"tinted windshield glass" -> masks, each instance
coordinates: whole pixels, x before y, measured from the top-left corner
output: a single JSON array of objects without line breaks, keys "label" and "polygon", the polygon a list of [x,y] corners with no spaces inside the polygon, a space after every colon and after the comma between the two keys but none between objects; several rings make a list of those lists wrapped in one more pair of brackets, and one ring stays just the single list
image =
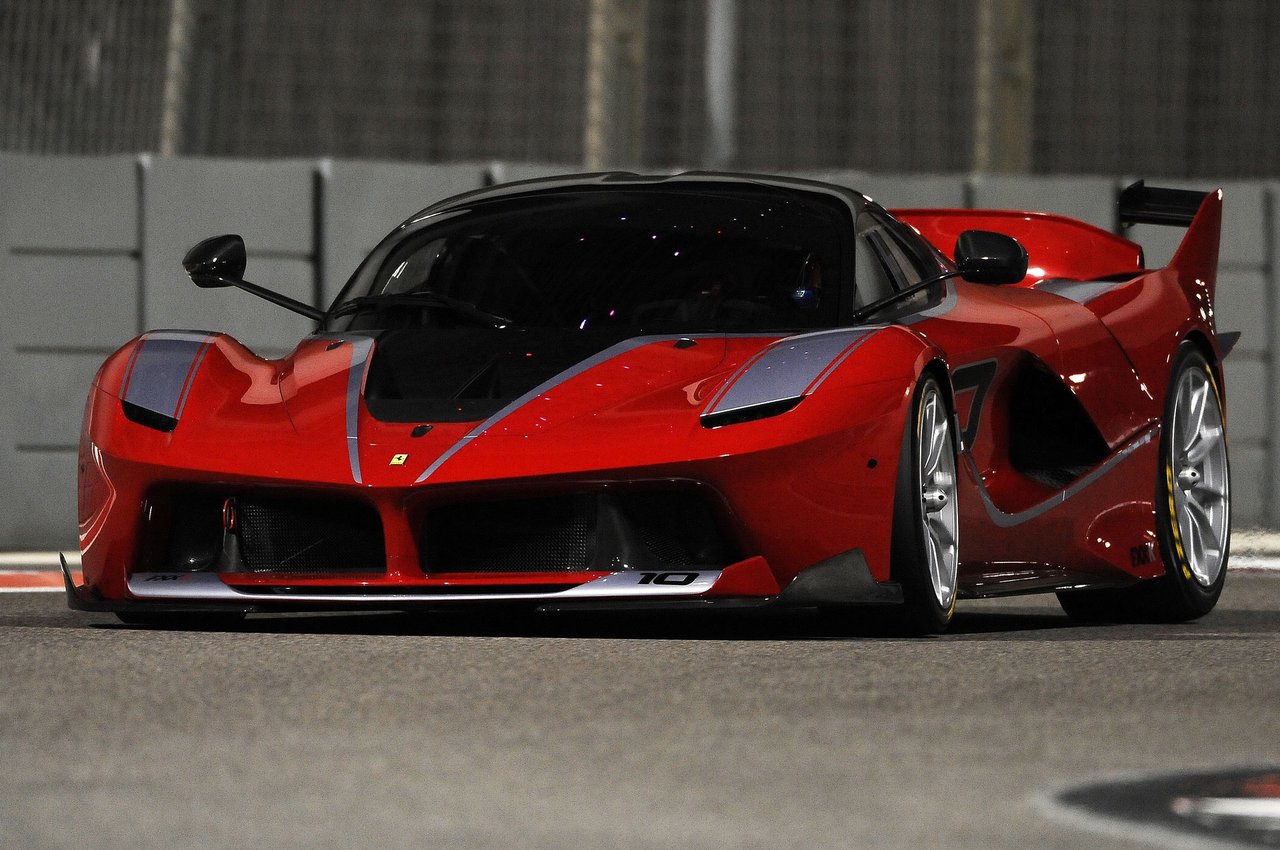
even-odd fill
[{"label": "tinted windshield glass", "polygon": [[745,331],[820,327],[835,324],[840,278],[840,232],[852,228],[837,202],[793,194],[667,188],[588,190],[482,202],[467,213],[425,223],[359,271],[330,312],[330,329],[360,329],[479,325],[646,332]]}]

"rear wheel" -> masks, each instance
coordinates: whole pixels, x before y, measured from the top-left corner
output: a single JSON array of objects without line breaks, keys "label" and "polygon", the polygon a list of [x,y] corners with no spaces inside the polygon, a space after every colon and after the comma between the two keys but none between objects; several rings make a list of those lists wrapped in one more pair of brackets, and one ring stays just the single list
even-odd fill
[{"label": "rear wheel", "polygon": [[1159,469],[1155,486],[1156,528],[1165,575],[1130,588],[1058,594],[1065,611],[1076,619],[1124,621],[1143,620],[1174,622],[1190,620],[1207,614],[1216,604],[1225,582],[1230,532],[1230,478],[1221,396],[1211,367],[1195,345],[1184,343],[1175,357],[1162,425]]},{"label": "rear wheel", "polygon": [[904,597],[903,623],[913,633],[928,634],[944,632],[953,616],[956,601],[959,552],[955,441],[953,422],[946,399],[936,379],[927,375],[916,388],[910,417],[904,435],[895,500],[891,564],[892,578],[902,585]]},{"label": "rear wheel", "polygon": [[1157,486],[1157,527],[1166,573],[1153,588],[1157,615],[1163,620],[1178,621],[1192,619],[1208,613],[1215,605],[1224,586],[1230,541],[1230,476],[1221,397],[1210,365],[1195,347],[1185,343],[1177,358],[1166,413],[1161,455],[1162,468]]}]

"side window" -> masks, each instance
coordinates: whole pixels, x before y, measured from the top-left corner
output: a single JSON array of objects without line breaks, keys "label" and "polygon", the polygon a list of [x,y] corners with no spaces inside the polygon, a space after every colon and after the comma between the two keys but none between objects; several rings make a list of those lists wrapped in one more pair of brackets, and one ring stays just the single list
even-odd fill
[{"label": "side window", "polygon": [[[856,304],[861,306],[921,282],[943,271],[937,260],[923,253],[923,249],[902,232],[900,224],[872,210],[866,210],[859,215],[857,222],[856,267]],[[894,305],[892,309],[895,314],[909,313],[927,307],[931,300],[933,288],[928,288]]]},{"label": "side window", "polygon": [[423,245],[401,248],[385,265],[371,294],[388,295],[404,294],[432,289],[433,272],[437,272],[446,247],[444,239],[435,239]]},{"label": "side window", "polygon": [[898,287],[895,282],[895,273],[885,261],[882,245],[884,241],[883,227],[866,211],[857,218],[855,252],[855,306],[861,307],[891,295]]}]

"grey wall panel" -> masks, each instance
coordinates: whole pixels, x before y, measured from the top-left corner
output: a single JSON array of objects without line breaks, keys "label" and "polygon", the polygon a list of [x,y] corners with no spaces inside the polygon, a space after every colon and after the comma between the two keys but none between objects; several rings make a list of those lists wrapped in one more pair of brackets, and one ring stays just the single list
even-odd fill
[{"label": "grey wall panel", "polygon": [[0,385],[6,394],[0,418],[0,547],[71,547],[75,540],[75,446],[89,382],[104,354],[134,334],[138,320],[139,164],[135,156],[55,158],[0,155],[0,290],[8,307],[0,315]]},{"label": "grey wall panel", "polygon": [[185,159],[153,157],[145,176],[146,210],[144,222],[149,265],[152,251],[163,250],[170,260],[181,257],[187,246],[205,237],[222,233],[239,233],[246,239],[251,259],[255,253],[278,253],[307,256],[313,252],[312,202],[315,165],[312,161],[253,161],[224,159]]},{"label": "grey wall panel", "polygon": [[[521,161],[502,161],[490,163],[487,168],[490,180],[495,183],[513,182],[551,176],[559,176],[580,173],[585,170],[578,165],[559,163],[545,163]],[[645,173],[674,173],[674,171],[667,169],[659,169]],[[614,170],[607,167],[601,170]]]},{"label": "grey wall panel", "polygon": [[972,179],[972,199],[974,207],[1048,212],[1067,216],[1085,221],[1109,231],[1115,227],[1116,207],[1116,182],[1110,177],[1055,176],[1047,177],[984,175]]},{"label": "grey wall panel", "polygon": [[18,254],[9,256],[4,264],[7,309],[0,313],[0,335],[6,346],[20,349],[60,347],[112,350],[134,335],[137,322],[138,266],[136,259],[123,255],[94,255]]},{"label": "grey wall panel", "polygon": [[1186,232],[1184,228],[1155,225],[1135,225],[1123,230],[1121,235],[1141,245],[1143,249],[1146,268],[1156,268],[1167,266]]},{"label": "grey wall panel", "polygon": [[1264,448],[1254,445],[1237,445],[1233,442],[1230,448],[1232,512],[1232,528],[1254,527],[1261,525],[1274,525],[1274,521],[1269,518],[1266,507],[1272,485],[1267,469],[1268,453]]},{"label": "grey wall panel", "polygon": [[967,178],[962,175],[868,175],[860,179],[861,186],[855,187],[888,208],[935,207],[956,208],[964,206],[967,194]]},{"label": "grey wall panel", "polygon": [[21,249],[124,250],[135,250],[138,219],[138,191],[137,158],[132,156],[90,157],[46,157],[0,153],[0,243]]},{"label": "grey wall panel", "polygon": [[1215,308],[1218,332],[1241,332],[1241,337],[1230,357],[1263,358],[1269,349],[1270,319],[1266,311],[1268,285],[1266,276],[1260,268],[1254,271],[1224,271],[1219,273]]},{"label": "grey wall panel", "polygon": [[1268,377],[1268,365],[1260,360],[1232,356],[1223,363],[1227,388],[1227,410],[1231,444],[1233,448],[1250,443],[1262,446],[1267,439],[1270,422],[1270,387]]},{"label": "grey wall panel", "polygon": [[189,328],[227,331],[250,347],[284,350],[312,325],[301,317],[237,290],[197,290],[184,275],[179,261],[190,246],[204,238],[223,233],[238,233],[244,237],[248,251],[247,279],[311,304],[316,296],[312,257],[314,246],[314,163],[289,161],[190,160],[157,158],[151,162],[144,184],[146,196],[143,239],[145,326],[149,328]]},{"label": "grey wall panel", "polygon": [[[1264,518],[1265,523],[1274,528],[1280,528],[1280,493],[1276,493],[1276,482],[1280,480],[1280,411],[1275,410],[1280,404],[1280,395],[1273,389],[1280,384],[1280,295],[1276,294],[1280,286],[1280,217],[1277,213],[1280,206],[1280,182],[1265,183],[1266,199],[1264,209],[1267,219],[1265,223],[1268,248],[1267,264],[1268,283],[1268,298],[1256,307],[1267,315],[1269,326],[1268,349],[1269,377],[1273,400],[1270,406],[1270,426],[1267,442],[1268,450],[1260,460],[1260,467],[1267,482],[1267,511]],[[1239,467],[1233,463],[1233,470]]]},{"label": "grey wall panel", "polygon": [[[157,279],[155,288],[148,291],[148,328],[188,329],[227,332],[261,357],[275,357],[291,351],[300,338],[314,330],[315,322],[236,288],[202,289],[195,287],[178,267],[169,272],[168,279]],[[250,258],[247,275],[248,279],[299,300],[310,303],[314,277],[313,265],[305,260],[282,258]]]},{"label": "grey wall panel", "polygon": [[77,531],[76,510],[76,453],[71,451],[9,452],[0,465],[4,473],[4,503],[0,515],[0,548],[76,550]]},{"label": "grey wall panel", "polygon": [[785,172],[790,176],[805,179],[831,183],[859,191],[864,191],[862,185],[868,176],[864,171],[850,169],[840,169],[836,170],[824,170],[810,171],[806,170]]},{"label": "grey wall panel", "polygon": [[9,397],[13,410],[12,414],[14,446],[17,452],[75,447],[78,443],[81,421],[90,384],[104,357],[94,353],[74,354],[61,353],[22,353],[13,358],[13,365],[21,380],[10,392]]},{"label": "grey wall panel", "polygon": [[323,215],[324,243],[324,305],[330,302],[366,254],[396,226],[424,207],[455,194],[480,188],[485,166],[476,164],[425,165],[344,161],[325,163]]},{"label": "grey wall panel", "polygon": [[1223,213],[1222,236],[1220,246],[1220,263],[1231,266],[1239,265],[1262,266],[1268,262],[1268,238],[1264,206],[1268,202],[1265,184],[1255,182],[1249,183],[1240,182],[1206,181],[1196,188],[1209,189],[1219,185],[1223,190]]},{"label": "grey wall panel", "polygon": [[908,175],[872,174],[851,170],[834,171],[794,172],[794,176],[837,184],[862,192],[887,208],[942,207],[964,207],[967,178],[963,175]]}]

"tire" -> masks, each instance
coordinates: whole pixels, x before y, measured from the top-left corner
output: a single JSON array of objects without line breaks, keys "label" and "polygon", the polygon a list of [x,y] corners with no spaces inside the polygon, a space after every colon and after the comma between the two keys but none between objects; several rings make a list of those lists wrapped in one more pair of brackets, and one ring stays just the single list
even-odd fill
[{"label": "tire", "polygon": [[138,612],[115,612],[115,616],[126,625],[178,630],[207,631],[215,631],[233,628],[244,620],[246,614],[237,611],[184,613],[166,612]]},{"label": "tire", "polygon": [[1161,467],[1156,488],[1157,533],[1166,574],[1151,586],[1156,618],[1173,622],[1196,619],[1210,612],[1216,604],[1225,582],[1230,543],[1230,471],[1220,390],[1207,360],[1194,345],[1185,342],[1178,352],[1167,399],[1161,439]]},{"label": "tire", "polygon": [[895,495],[891,556],[891,575],[903,588],[902,626],[912,634],[937,634],[947,630],[955,610],[959,556],[959,536],[954,419],[937,379],[927,375],[917,384],[904,434]]},{"label": "tire", "polygon": [[1175,355],[1162,422],[1159,460],[1154,490],[1157,537],[1165,575],[1129,588],[1061,593],[1057,596],[1067,614],[1077,620],[1123,622],[1185,622],[1205,615],[1215,607],[1225,582],[1230,543],[1230,474],[1220,392],[1208,361],[1194,344],[1184,342]]}]

